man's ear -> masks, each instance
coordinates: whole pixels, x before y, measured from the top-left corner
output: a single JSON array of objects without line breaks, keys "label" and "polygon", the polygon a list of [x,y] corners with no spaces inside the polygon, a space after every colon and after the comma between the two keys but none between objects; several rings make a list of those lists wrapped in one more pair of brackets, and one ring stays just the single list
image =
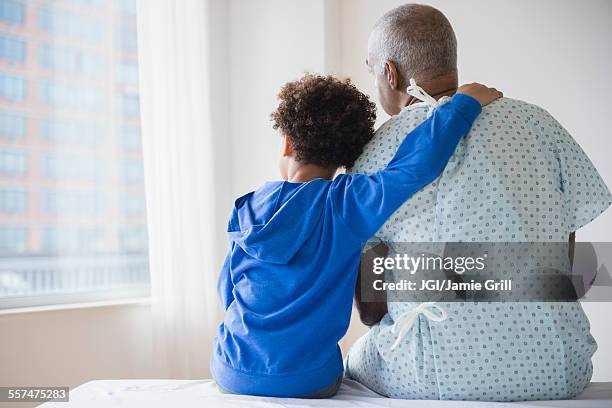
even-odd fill
[{"label": "man's ear", "polygon": [[288,157],[293,156],[293,147],[290,140],[287,135],[283,135],[283,143],[282,156],[284,157]]},{"label": "man's ear", "polygon": [[391,61],[387,60],[385,63],[385,76],[390,88],[396,90],[399,88],[401,80],[400,79],[399,73],[395,64]]}]

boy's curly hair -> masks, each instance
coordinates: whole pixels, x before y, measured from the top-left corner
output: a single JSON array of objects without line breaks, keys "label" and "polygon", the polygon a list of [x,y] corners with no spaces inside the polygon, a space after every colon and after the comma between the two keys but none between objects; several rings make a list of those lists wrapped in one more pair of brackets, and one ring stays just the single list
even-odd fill
[{"label": "boy's curly hair", "polygon": [[280,102],[278,107],[271,115],[274,129],[279,129],[288,137],[295,152],[296,160],[304,163],[313,164],[328,168],[346,167],[351,168],[373,135],[376,115],[376,105],[355,87],[349,79],[341,80],[330,75],[325,76],[308,74],[298,80],[284,84],[278,95]]}]

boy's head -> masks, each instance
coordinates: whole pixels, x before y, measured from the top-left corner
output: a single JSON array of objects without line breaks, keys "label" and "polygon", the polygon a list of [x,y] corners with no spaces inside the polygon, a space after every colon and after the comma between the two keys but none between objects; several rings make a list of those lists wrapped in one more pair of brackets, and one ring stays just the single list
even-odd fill
[{"label": "boy's head", "polygon": [[376,114],[376,106],[347,79],[342,81],[330,75],[326,76],[308,74],[297,81],[287,83],[281,89],[278,95],[280,102],[278,108],[271,115],[275,129],[279,129],[283,134],[284,144],[280,167],[283,178],[287,180],[290,166],[314,166],[333,172],[342,167],[350,168],[362,152],[365,145],[373,137]]}]

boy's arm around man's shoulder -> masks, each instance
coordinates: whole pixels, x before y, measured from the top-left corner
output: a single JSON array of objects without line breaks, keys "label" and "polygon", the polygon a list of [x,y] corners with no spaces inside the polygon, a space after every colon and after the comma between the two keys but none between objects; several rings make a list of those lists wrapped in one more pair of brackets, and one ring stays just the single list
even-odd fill
[{"label": "boy's arm around man's shoulder", "polygon": [[374,234],[392,213],[416,192],[437,178],[453,153],[460,139],[469,132],[470,127],[481,111],[481,105],[477,100],[467,95],[457,94],[449,102],[436,109],[431,117],[409,133],[386,168],[379,172],[369,175],[356,174],[352,175],[342,175],[336,178],[332,187],[332,192],[335,209],[359,240],[364,241]]}]

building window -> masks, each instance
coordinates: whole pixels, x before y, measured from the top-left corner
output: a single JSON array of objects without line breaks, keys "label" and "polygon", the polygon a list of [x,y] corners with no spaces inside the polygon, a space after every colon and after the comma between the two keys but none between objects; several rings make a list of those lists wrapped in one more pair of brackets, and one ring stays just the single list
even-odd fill
[{"label": "building window", "polygon": [[126,27],[121,30],[120,40],[120,44],[121,48],[125,51],[132,52],[137,49],[137,37],[136,32],[132,29]]},{"label": "building window", "polygon": [[138,75],[139,77],[138,69],[138,65],[134,63],[126,62],[121,62],[117,67],[117,76],[121,82],[133,83],[138,82]]},{"label": "building window", "polygon": [[10,23],[15,24],[23,24],[24,20],[24,4],[23,0],[0,0],[0,20]]},{"label": "building window", "polygon": [[26,191],[20,188],[0,188],[0,213],[24,213],[27,209],[27,195]]},{"label": "building window", "polygon": [[118,2],[121,12],[126,15],[131,16],[135,16],[136,14],[136,10],[137,6],[136,4],[136,0],[120,0],[116,2]]},{"label": "building window", "polygon": [[122,203],[122,208],[124,215],[129,216],[136,215],[140,215],[144,214],[146,210],[145,205],[145,199],[143,194],[135,193],[127,193],[123,196]]},{"label": "building window", "polygon": [[25,60],[26,48],[25,41],[19,38],[8,36],[0,35],[0,58],[6,61],[14,63],[23,63]]},{"label": "building window", "polygon": [[[80,4],[86,6],[98,6],[102,5],[103,2],[108,0],[71,0],[72,2],[76,4]],[[125,0],[120,0],[120,4],[121,3]]]},{"label": "building window", "polygon": [[140,129],[135,127],[125,127],[122,129],[123,141],[123,147],[125,151],[140,151],[142,148]]},{"label": "building window", "polygon": [[67,36],[94,43],[98,43],[103,39],[105,34],[104,27],[99,21],[85,14],[79,14],[56,8],[57,7],[41,6],[38,11],[38,25],[41,30],[54,36]]},{"label": "building window", "polygon": [[123,181],[127,184],[144,184],[144,174],[143,165],[142,161],[138,160],[125,160],[123,166]]},{"label": "building window", "polygon": [[48,119],[43,119],[40,123],[40,132],[41,138],[49,142],[78,146],[78,145],[93,146],[102,144],[104,140],[104,133],[102,128],[96,124],[84,122]]},{"label": "building window", "polygon": [[47,214],[56,215],[70,214],[72,216],[104,214],[104,193],[95,190],[87,191],[52,190],[43,192],[41,198],[42,208]]},{"label": "building window", "polygon": [[57,153],[45,153],[41,158],[41,175],[45,178],[53,180],[66,181],[80,181],[99,182],[105,177],[105,167],[102,161],[93,156],[89,157],[75,153],[67,153],[59,152]]},{"label": "building window", "polygon": [[27,247],[27,240],[28,236],[26,227],[22,225],[14,225],[0,224],[0,256],[12,256],[24,253]]},{"label": "building window", "polygon": [[104,229],[100,226],[89,226],[56,225],[52,226],[46,226],[43,230],[42,238],[43,252],[49,254],[64,254],[95,253],[104,247]]},{"label": "building window", "polygon": [[4,73],[0,73],[0,98],[8,100],[17,101],[21,101],[25,99],[26,89],[26,83],[24,79],[20,76],[12,75]]},{"label": "building window", "polygon": [[40,65],[45,68],[50,70],[80,75],[92,78],[100,78],[105,72],[104,60],[99,56],[95,54],[70,47],[66,47],[48,44],[42,44],[39,49],[39,57]]},{"label": "building window", "polygon": [[123,114],[127,117],[139,117],[140,112],[139,101],[139,96],[132,94],[122,94],[122,108]]},{"label": "building window", "polygon": [[17,112],[3,111],[0,110],[0,138],[5,139],[21,139],[25,138],[26,132],[26,118],[25,114]]},{"label": "building window", "polygon": [[27,170],[27,156],[25,152],[16,150],[0,150],[0,175],[16,177],[25,175]]},{"label": "building window", "polygon": [[147,230],[145,226],[127,226],[122,229],[120,237],[121,246],[121,250],[128,253],[133,252],[141,252],[147,245]]},{"label": "building window", "polygon": [[77,109],[83,111],[99,111],[103,99],[101,90],[97,88],[86,87],[64,81],[60,82],[53,80],[44,79],[40,81],[40,95],[42,102],[48,105],[61,108]]}]

